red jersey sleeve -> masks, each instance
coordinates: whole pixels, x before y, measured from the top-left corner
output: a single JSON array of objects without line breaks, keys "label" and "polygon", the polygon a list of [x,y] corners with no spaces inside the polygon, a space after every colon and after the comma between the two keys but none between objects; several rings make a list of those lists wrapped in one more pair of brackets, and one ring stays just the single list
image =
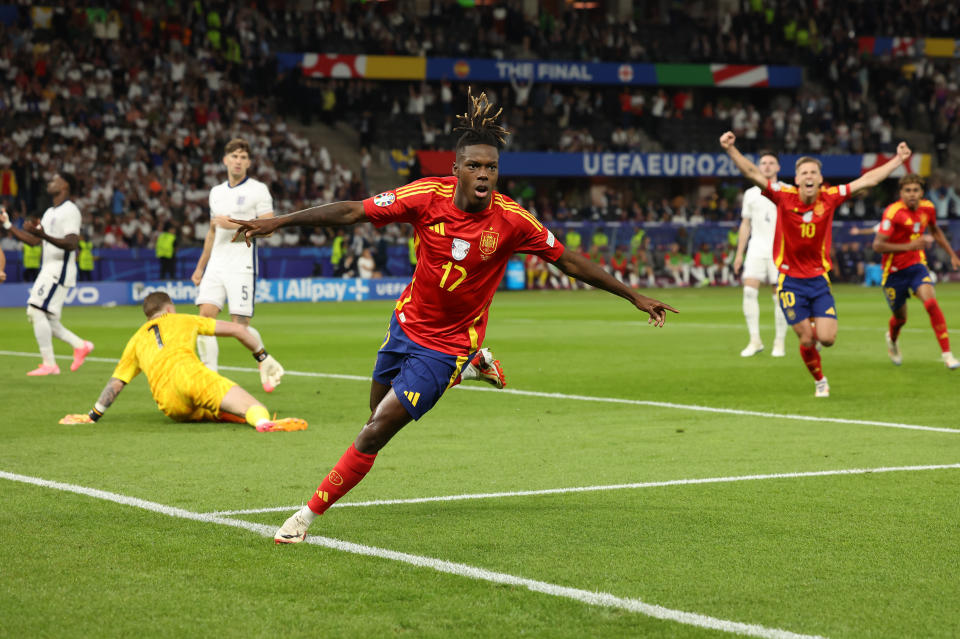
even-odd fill
[{"label": "red jersey sleeve", "polygon": [[902,209],[899,202],[895,202],[887,207],[884,211],[877,231],[878,235],[882,235],[888,237],[892,234],[897,215]]},{"label": "red jersey sleeve", "polygon": [[428,206],[439,189],[435,178],[424,178],[394,190],[386,191],[372,197],[363,200],[364,213],[369,221],[379,228],[394,222],[401,222],[412,223],[419,211]]},{"label": "red jersey sleeve", "polygon": [[563,245],[554,235],[551,231],[537,221],[531,214],[530,219],[537,224],[523,225],[524,232],[521,236],[514,252],[534,254],[551,262],[558,260],[565,250]]},{"label": "red jersey sleeve", "polygon": [[831,207],[835,210],[839,206],[851,198],[852,194],[849,184],[844,184],[834,187],[829,187],[821,191],[821,196],[827,203]]},{"label": "red jersey sleeve", "polygon": [[786,186],[779,181],[775,182],[768,180],[766,186],[761,189],[761,195],[774,203],[775,205],[779,205],[782,197],[784,193],[784,189],[791,191],[792,187]]}]

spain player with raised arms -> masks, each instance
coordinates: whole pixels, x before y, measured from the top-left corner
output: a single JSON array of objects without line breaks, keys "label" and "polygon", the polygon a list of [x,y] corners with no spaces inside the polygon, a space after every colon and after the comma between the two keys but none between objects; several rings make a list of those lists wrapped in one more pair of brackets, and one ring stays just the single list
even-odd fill
[{"label": "spain player with raised arms", "polygon": [[777,291],[780,305],[787,320],[798,336],[801,357],[815,381],[815,397],[828,397],[830,390],[828,382],[822,371],[820,354],[816,347],[818,341],[825,347],[833,346],[837,335],[838,317],[828,275],[832,265],[830,257],[833,218],[836,208],[857,192],[878,185],[907,160],[912,152],[903,141],[898,145],[896,157],[847,184],[824,188],[820,160],[805,155],[796,161],[795,187],[768,180],[755,164],[742,155],[735,145],[735,135],[729,131],[720,136],[720,143],[742,174],[761,188],[761,194],[777,204],[777,221],[772,255],[779,272]]},{"label": "spain player with raised arms", "polygon": [[275,535],[276,543],[301,543],[312,521],[362,480],[372,466],[379,451],[410,421],[420,418],[431,409],[482,345],[490,304],[512,254],[519,252],[538,255],[559,267],[564,273],[624,298],[649,316],[649,323],[662,327],[669,305],[641,295],[574,251],[568,251],[535,217],[507,197],[495,191],[500,150],[508,132],[497,123],[499,114],[483,95],[469,98],[469,113],[458,117],[461,124],[452,177],[426,178],[362,201],[336,202],[267,220],[231,220],[240,225],[237,235],[247,239],[272,233],[279,227],[292,225],[341,226],[367,221],[379,227],[394,222],[406,222],[414,226],[417,262],[413,277],[396,304],[373,371],[370,398],[371,415],[356,438],[302,509],[290,516]]},{"label": "spain player with raised arms", "polygon": [[141,371],[145,374],[152,394],[160,411],[176,421],[191,422],[224,421],[249,424],[259,432],[304,430],[308,427],[305,421],[297,418],[271,419],[266,408],[239,385],[204,366],[194,351],[198,335],[233,336],[252,352],[259,365],[262,384],[279,385],[284,370],[277,360],[266,353],[262,341],[243,325],[200,316],[178,314],[168,293],[160,291],[148,294],[143,303],[143,310],[148,319],[127,343],[120,360],[93,408],[88,414],[67,415],[60,423],[89,423],[98,421],[120,393]]},{"label": "spain player with raised arms", "polygon": [[960,367],[960,363],[951,352],[946,321],[937,301],[932,278],[927,268],[924,250],[927,246],[926,233],[928,227],[933,238],[949,255],[953,269],[960,268],[960,260],[936,222],[936,212],[932,201],[923,198],[924,190],[923,178],[915,174],[906,174],[899,182],[900,199],[887,207],[884,212],[873,242],[873,249],[882,254],[883,279],[882,288],[892,313],[886,335],[888,354],[895,365],[902,365],[902,358],[898,341],[900,330],[907,320],[906,302],[912,292],[923,304],[940,347],[942,360],[949,370]]}]

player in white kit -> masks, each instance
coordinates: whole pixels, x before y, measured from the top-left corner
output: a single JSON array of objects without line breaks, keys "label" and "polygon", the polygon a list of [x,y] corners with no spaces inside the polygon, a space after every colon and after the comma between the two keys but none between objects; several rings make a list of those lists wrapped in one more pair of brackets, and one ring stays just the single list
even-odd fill
[{"label": "player in white kit", "polygon": [[[764,350],[759,329],[759,288],[761,283],[772,284],[775,321],[775,335],[772,357],[784,357],[787,323],[777,299],[778,270],[773,259],[773,245],[777,219],[777,209],[775,204],[763,196],[759,187],[753,186],[745,191],[742,201],[742,220],[739,228],[738,245],[733,267],[736,274],[743,265],[743,310],[751,341],[740,353],[742,357],[749,357]],[[770,152],[761,152],[757,165],[763,176],[769,180],[776,182],[780,166],[776,155]]]},{"label": "player in white kit", "polygon": [[27,376],[58,375],[60,371],[55,359],[52,340],[54,336],[72,345],[74,357],[70,371],[77,371],[94,347],[93,343],[82,339],[63,326],[60,320],[62,309],[68,290],[76,285],[77,273],[76,257],[81,223],[81,213],[70,197],[77,192],[77,179],[69,173],[61,172],[54,175],[47,184],[47,193],[53,198],[52,206],[45,211],[39,225],[27,220],[22,230],[12,225],[5,210],[0,210],[0,224],[22,242],[34,246],[42,243],[42,258],[40,271],[32,287],[27,304],[27,315],[32,323],[43,362]]},{"label": "player in white kit", "polygon": [[[226,143],[223,160],[228,172],[228,180],[211,189],[209,199],[211,219],[210,228],[205,238],[203,250],[191,279],[198,287],[196,302],[200,316],[216,318],[227,300],[232,320],[245,326],[259,340],[259,333],[249,324],[254,312],[254,300],[256,291],[257,257],[256,245],[247,246],[245,242],[231,242],[238,225],[228,221],[229,216],[237,219],[250,220],[274,216],[272,197],[266,184],[247,176],[250,165],[250,146],[244,139],[236,138]],[[198,341],[198,354],[205,365],[212,370],[217,371],[218,347],[215,336],[199,336]],[[264,389],[269,392],[274,389],[265,385]]]}]

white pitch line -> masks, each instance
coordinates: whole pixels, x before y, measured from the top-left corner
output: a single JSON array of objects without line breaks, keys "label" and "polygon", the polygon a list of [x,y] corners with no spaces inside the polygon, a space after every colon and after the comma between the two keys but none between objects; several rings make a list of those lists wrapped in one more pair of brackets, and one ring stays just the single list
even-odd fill
[{"label": "white pitch line", "polygon": [[[860,425],[955,434],[960,434],[960,429],[891,422],[778,413],[725,408],[654,401],[533,391],[507,388],[503,389],[458,385],[457,390],[477,392],[492,392],[531,397],[583,401],[664,408],[691,411],[788,420],[824,423],[836,423],[848,425]],[[369,381],[371,377],[367,376],[321,373],[305,371],[286,370],[285,375],[316,378],[340,379],[354,381]],[[221,370],[256,373],[258,369],[242,367],[220,366]],[[0,351],[0,355],[23,356],[36,357],[37,354],[11,351]],[[107,358],[87,357],[92,361],[114,363],[119,360]],[[71,356],[61,355],[59,359],[71,359]]]},{"label": "white pitch line", "polygon": [[[667,621],[742,635],[772,639],[824,639],[818,636],[801,634],[781,629],[723,619],[646,603],[640,599],[619,597],[608,593],[590,591],[558,585],[467,565],[424,556],[416,555],[319,536],[308,536],[306,543],[354,554],[391,560],[444,573],[492,583],[523,587],[535,592],[574,600],[594,606],[620,609]],[[141,509],[176,518],[240,528],[270,539],[274,534],[275,527],[244,521],[204,514],[106,491],[7,472],[0,470],[0,478],[46,488],[69,492]]]},{"label": "white pitch line", "polygon": [[[491,493],[465,494],[403,499],[375,500],[359,502],[336,502],[332,507],[362,507],[390,505],[416,504],[420,503],[549,495],[629,489],[634,489],[737,482],[746,481],[851,475],[878,473],[960,469],[960,463],[952,464],[847,469],[786,473],[761,474],[753,475],[685,479],[619,484]],[[292,511],[299,509],[299,505],[290,506],[235,510],[217,511],[205,514],[213,516],[230,516],[234,515]]]}]

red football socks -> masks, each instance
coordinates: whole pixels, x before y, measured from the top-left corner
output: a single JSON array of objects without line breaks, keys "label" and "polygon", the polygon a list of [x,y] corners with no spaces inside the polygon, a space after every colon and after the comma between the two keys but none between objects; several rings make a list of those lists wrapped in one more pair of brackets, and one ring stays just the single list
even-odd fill
[{"label": "red football socks", "polygon": [[924,301],[924,306],[930,318],[931,325],[942,350],[944,352],[950,351],[949,337],[945,319],[935,297]]},{"label": "red football socks", "polygon": [[807,347],[801,345],[799,346],[801,357],[813,377],[817,382],[824,377],[821,370],[821,357],[815,346],[816,345]]},{"label": "red football socks", "polygon": [[307,504],[311,511],[318,515],[322,514],[334,503],[360,482],[370,470],[376,458],[376,454],[359,453],[352,443],[334,467],[325,478]]},{"label": "red football socks", "polygon": [[890,319],[889,318],[888,328],[891,339],[895,342],[897,341],[901,328],[905,325],[907,319],[900,319],[892,315]]}]

